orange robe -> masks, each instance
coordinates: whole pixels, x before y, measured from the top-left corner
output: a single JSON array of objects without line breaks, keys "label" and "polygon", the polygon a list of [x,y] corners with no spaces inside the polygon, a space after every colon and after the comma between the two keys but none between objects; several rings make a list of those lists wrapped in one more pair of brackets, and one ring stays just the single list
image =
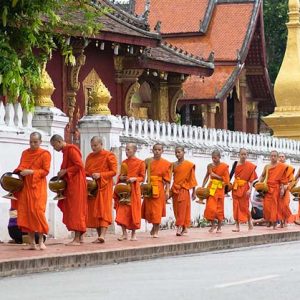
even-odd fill
[{"label": "orange robe", "polygon": [[197,182],[195,176],[195,165],[191,162],[184,160],[180,165],[174,166],[173,173],[173,184],[171,189],[172,193],[173,203],[173,208],[176,221],[175,225],[177,226],[190,227],[191,219],[191,204],[190,189],[191,189],[197,186]]},{"label": "orange robe", "polygon": [[[137,177],[137,181],[131,184],[131,195],[130,197],[131,205],[121,204],[120,205],[118,195],[114,194],[116,214],[116,223],[121,226],[125,226],[126,229],[133,230],[139,229],[141,225],[141,194],[140,183],[144,181],[145,175],[145,162],[135,157],[127,159],[122,162],[128,166],[128,171],[127,178],[133,177]],[[118,179],[118,183],[120,182]]]},{"label": "orange robe", "polygon": [[275,166],[269,165],[269,169],[268,174],[269,172],[267,183],[268,187],[268,191],[265,195],[263,203],[264,219],[270,222],[274,222],[278,221],[278,204],[280,197],[280,184],[287,184],[288,181],[286,176],[287,164],[279,163]]},{"label": "orange robe", "polygon": [[117,172],[117,162],[116,157],[113,153],[103,150],[97,153],[90,153],[86,160],[85,168],[87,176],[92,176],[93,173],[100,173],[100,177],[97,181],[98,187],[98,191],[96,197],[89,197],[88,200],[87,227],[90,228],[108,227],[112,222],[112,208],[113,186],[113,178]]},{"label": "orange robe", "polygon": [[233,184],[232,196],[233,198],[233,210],[234,220],[240,223],[249,221],[250,216],[249,205],[250,195],[246,195],[250,188],[250,183],[257,179],[256,169],[256,165],[248,161],[243,164],[237,164],[235,171],[235,180]]},{"label": "orange robe", "polygon": [[150,166],[150,176],[156,176],[155,180],[157,181],[158,191],[158,197],[154,198],[144,198],[142,206],[142,218],[153,224],[160,224],[162,217],[166,216],[166,202],[164,190],[164,182],[170,183],[171,172],[170,168],[172,164],[166,160],[162,158],[158,160],[152,159]]},{"label": "orange robe", "polygon": [[[212,221],[216,219],[219,221],[223,221],[225,217],[224,214],[224,199],[225,195],[224,191],[225,189],[225,185],[229,183],[229,170],[228,172],[229,167],[228,165],[224,163],[220,163],[219,165],[215,166],[213,166],[212,171],[217,175],[222,177],[222,182],[220,182],[220,187],[216,189],[214,195],[209,196],[207,200],[206,207],[204,212],[204,216],[207,220]],[[212,189],[212,178],[208,186],[209,189]]]},{"label": "orange robe", "polygon": [[68,144],[62,149],[63,155],[63,161],[61,165],[61,169],[66,169],[67,172],[62,179],[66,180],[67,184],[66,190],[64,192],[65,199],[59,201],[58,206],[61,210],[63,214],[63,222],[66,226],[69,231],[77,231],[82,233],[86,231],[87,198],[87,191],[85,170],[83,165],[81,153],[79,149],[74,145]]},{"label": "orange robe", "polygon": [[[279,199],[278,206],[278,220],[288,220],[292,215],[292,213],[289,206],[290,204],[290,190],[289,187],[285,193],[284,193],[283,197]],[[287,165],[286,174],[286,178],[287,176],[288,183],[291,183],[293,180],[294,182],[294,168],[291,166]]]},{"label": "orange robe", "polygon": [[47,184],[46,177],[49,172],[51,160],[51,155],[49,151],[40,148],[36,150],[26,149],[22,154],[20,163],[15,172],[20,172],[26,169],[30,169],[35,172],[31,175],[23,176],[24,186],[22,190],[16,193],[16,197],[18,201],[17,207],[18,211],[17,223],[23,232],[35,232],[47,234],[49,229],[45,215],[47,199]]}]

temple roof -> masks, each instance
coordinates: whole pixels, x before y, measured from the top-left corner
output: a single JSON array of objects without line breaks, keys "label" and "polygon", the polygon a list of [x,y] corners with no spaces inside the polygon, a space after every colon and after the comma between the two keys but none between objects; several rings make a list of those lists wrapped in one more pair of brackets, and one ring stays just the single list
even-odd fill
[{"label": "temple roof", "polygon": [[[196,0],[192,1],[184,0],[151,0],[149,23],[152,30],[157,22],[161,20],[160,31],[165,40],[195,55],[206,58],[213,50],[215,61],[215,72],[210,78],[205,78],[204,83],[201,78],[192,76],[184,85],[184,100],[190,100],[216,100],[221,101],[225,99],[235,84],[243,67],[249,67],[250,71],[247,75],[247,80],[254,98],[260,101],[268,101],[275,104],[272,88],[267,70],[264,35],[262,8],[262,0]],[[136,13],[141,13],[146,0],[136,0],[135,7]]]}]

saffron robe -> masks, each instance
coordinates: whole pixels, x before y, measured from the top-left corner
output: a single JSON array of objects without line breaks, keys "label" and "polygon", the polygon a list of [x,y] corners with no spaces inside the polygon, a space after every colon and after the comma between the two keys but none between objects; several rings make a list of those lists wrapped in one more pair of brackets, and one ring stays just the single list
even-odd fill
[{"label": "saffron robe", "polygon": [[184,160],[182,163],[176,166],[173,164],[174,168],[173,169],[173,184],[171,189],[172,193],[173,203],[173,208],[176,221],[175,225],[177,226],[190,227],[191,221],[191,204],[190,189],[191,189],[197,186],[197,182],[195,176],[195,165],[191,162]]},{"label": "saffron robe", "polygon": [[23,176],[24,186],[21,191],[15,193],[16,197],[18,200],[17,206],[18,212],[17,224],[23,232],[35,232],[47,234],[49,229],[45,215],[47,200],[47,184],[46,177],[49,173],[51,160],[51,155],[49,151],[40,148],[36,150],[28,149],[22,152],[20,163],[15,172],[20,172],[26,169],[30,169],[35,172],[31,175]]},{"label": "saffron robe", "polygon": [[[206,205],[205,211],[204,212],[204,216],[207,220],[212,221],[216,219],[219,221],[223,221],[225,217],[224,214],[224,199],[225,195],[224,191],[225,189],[225,185],[230,183],[229,182],[230,178],[229,177],[229,166],[226,164],[221,162],[219,165],[215,166],[212,167],[212,171],[219,176],[222,177],[222,181],[220,183],[220,187],[216,188],[214,195],[210,195],[207,200]],[[212,178],[207,188],[211,189],[212,187]]]},{"label": "saffron robe", "polygon": [[[136,177],[138,181],[131,183],[131,192],[130,199],[131,205],[121,204],[119,202],[119,198],[115,193],[114,195],[116,214],[116,223],[121,226],[124,226],[126,229],[133,230],[139,229],[141,225],[141,194],[140,183],[144,181],[145,177],[145,162],[135,157],[130,157],[132,158],[127,159],[122,162],[128,166],[127,178]],[[120,181],[118,178],[118,184]]]},{"label": "saffron robe", "polygon": [[233,198],[233,210],[234,220],[240,223],[248,221],[251,215],[249,209],[250,195],[246,195],[250,188],[250,183],[257,179],[256,169],[256,165],[248,161],[243,164],[237,164],[235,171],[235,180],[233,184],[232,196]]},{"label": "saffron robe", "polygon": [[144,198],[142,206],[142,218],[153,224],[161,224],[161,218],[166,216],[166,202],[164,188],[164,183],[170,183],[171,178],[171,163],[166,160],[162,158],[158,160],[152,159],[150,165],[150,176],[155,178],[156,183],[158,188],[158,197]]},{"label": "saffron robe", "polygon": [[[285,192],[282,198],[279,199],[278,206],[278,220],[285,220],[287,221],[292,215],[292,213],[289,206],[290,204],[290,189],[288,188]],[[288,183],[291,183],[293,180],[294,182],[294,168],[291,166],[287,165],[286,174],[287,179]]]},{"label": "saffron robe", "polygon": [[275,166],[269,165],[268,178],[267,182],[268,188],[268,192],[265,194],[263,202],[263,211],[265,220],[271,222],[278,222],[278,204],[280,197],[280,184],[287,184],[288,180],[286,176],[287,164],[279,163]]},{"label": "saffron robe", "polygon": [[63,177],[67,184],[66,190],[64,192],[65,199],[63,199],[58,202],[58,206],[61,210],[63,214],[63,222],[66,226],[69,231],[76,231],[84,233],[86,230],[87,199],[87,191],[85,170],[83,165],[81,151],[74,145],[68,144],[62,149],[63,155],[63,161],[61,165],[61,169],[65,169],[67,172]]},{"label": "saffron robe", "polygon": [[92,176],[93,173],[100,173],[100,177],[97,181],[98,189],[96,197],[88,197],[87,227],[90,228],[108,227],[112,222],[112,212],[113,182],[113,178],[117,172],[117,163],[116,156],[112,153],[106,150],[102,150],[94,154],[93,152],[89,154],[86,160],[85,168],[87,176]]}]

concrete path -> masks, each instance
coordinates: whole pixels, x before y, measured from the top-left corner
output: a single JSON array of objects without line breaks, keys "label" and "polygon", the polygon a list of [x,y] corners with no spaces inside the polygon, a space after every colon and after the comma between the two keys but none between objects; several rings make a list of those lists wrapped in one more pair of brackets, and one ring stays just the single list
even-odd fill
[{"label": "concrete path", "polygon": [[0,244],[0,277],[50,271],[63,270],[81,267],[115,263],[149,259],[162,257],[197,253],[211,251],[238,248],[266,244],[300,240],[300,226],[291,225],[287,228],[274,230],[264,227],[255,227],[253,231],[248,231],[245,225],[240,233],[232,233],[233,226],[228,225],[224,227],[222,234],[213,233],[213,234],[208,233],[208,228],[195,229],[191,229],[186,236],[176,237],[174,230],[161,231],[159,239],[152,239],[148,233],[139,233],[137,242],[127,241],[119,242],[116,235],[109,235],[105,244],[92,244],[93,238],[86,238],[85,243],[81,246],[65,246],[66,241],[49,240],[47,243],[47,250],[43,251],[35,251],[21,250],[25,246],[10,244]]}]

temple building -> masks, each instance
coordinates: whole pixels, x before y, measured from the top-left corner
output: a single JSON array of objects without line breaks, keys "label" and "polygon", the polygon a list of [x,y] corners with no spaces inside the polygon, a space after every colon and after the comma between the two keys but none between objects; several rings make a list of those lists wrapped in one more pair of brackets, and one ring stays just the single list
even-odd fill
[{"label": "temple building", "polygon": [[148,8],[148,21],[152,32],[159,32],[164,40],[192,54],[208,59],[214,56],[215,68],[213,75],[207,78],[192,75],[183,83],[183,94],[180,98],[176,109],[181,115],[182,122],[188,124],[253,133],[257,133],[263,125],[260,117],[268,114],[274,111],[275,102],[272,88],[267,69],[265,44],[262,0],[150,0],[131,0],[129,8],[133,14],[142,15]]},{"label": "temple building", "polygon": [[[99,0],[94,3],[100,7],[109,7],[111,11],[98,18],[104,26],[98,35],[85,39],[79,36],[70,37],[70,42],[73,46],[76,62],[74,66],[66,65],[62,56],[59,51],[53,53],[52,58],[47,65],[47,71],[53,81],[55,89],[52,98],[55,106],[62,110],[71,119],[65,131],[67,139],[75,143],[79,143],[79,133],[77,129],[78,120],[84,116],[92,113],[90,96],[96,86],[99,93],[104,89],[109,91],[111,97],[105,107],[96,112],[100,114],[126,115],[141,119],[150,119],[162,121],[173,121],[178,118],[176,111],[178,99],[183,95],[182,88],[183,84],[190,75],[203,79],[213,74],[214,68],[213,59],[206,60],[175,47],[163,39],[159,32],[151,31],[147,21],[147,11],[141,17],[126,12],[110,1],[104,0]],[[79,11],[76,17],[80,22],[81,15]]]}]

